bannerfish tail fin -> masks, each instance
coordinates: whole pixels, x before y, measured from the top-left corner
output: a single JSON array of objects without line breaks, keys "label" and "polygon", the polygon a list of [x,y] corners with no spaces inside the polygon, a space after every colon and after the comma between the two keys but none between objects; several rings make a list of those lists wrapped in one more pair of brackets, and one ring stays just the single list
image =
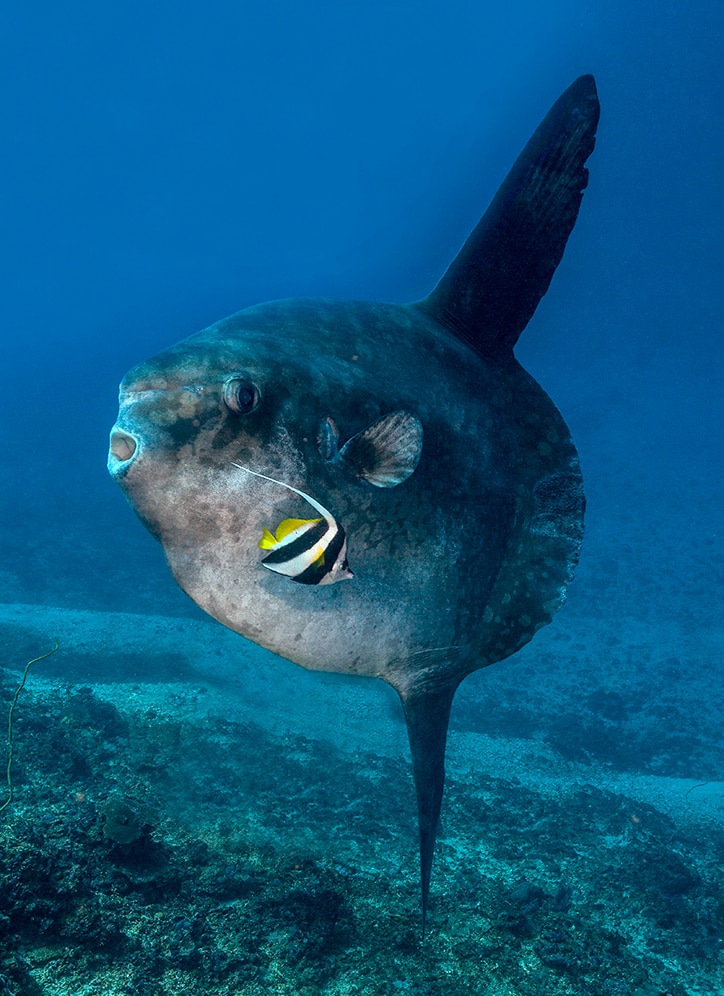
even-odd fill
[{"label": "bannerfish tail fin", "polygon": [[275,536],[266,528],[264,528],[262,537],[258,544],[259,549],[272,549],[276,546],[278,542]]},{"label": "bannerfish tail fin", "polygon": [[507,358],[549,286],[577,217],[589,174],[584,165],[594,147],[599,107],[594,77],[586,74],[575,81],[557,100],[516,161],[484,215],[432,293],[414,306],[432,315],[484,357]]},{"label": "bannerfish tail fin", "polygon": [[427,691],[418,689],[408,692],[400,692],[407,728],[412,757],[418,809],[421,892],[422,900],[422,935],[424,939],[434,848],[439,826],[445,776],[445,750],[451,705],[457,686],[457,682]]}]

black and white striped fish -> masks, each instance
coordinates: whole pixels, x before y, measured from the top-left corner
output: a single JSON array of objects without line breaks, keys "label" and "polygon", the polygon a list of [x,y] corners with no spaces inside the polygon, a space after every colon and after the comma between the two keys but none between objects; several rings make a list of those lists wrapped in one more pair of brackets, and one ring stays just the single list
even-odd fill
[{"label": "black and white striped fish", "polygon": [[266,568],[301,584],[320,585],[329,584],[354,577],[346,559],[346,536],[343,528],[326,508],[306,493],[290,485],[254,471],[233,462],[235,467],[253,475],[284,487],[302,497],[320,514],[321,518],[307,519],[284,519],[273,534],[265,528],[258,548],[272,551],[261,561]]}]

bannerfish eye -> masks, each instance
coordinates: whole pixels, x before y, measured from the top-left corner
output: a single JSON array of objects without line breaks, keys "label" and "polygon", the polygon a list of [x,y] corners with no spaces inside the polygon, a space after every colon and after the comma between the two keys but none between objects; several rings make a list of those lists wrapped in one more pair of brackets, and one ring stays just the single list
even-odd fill
[{"label": "bannerfish eye", "polygon": [[222,392],[223,399],[227,407],[236,414],[241,415],[249,414],[259,405],[260,395],[258,388],[251,382],[245,378],[234,374],[225,381]]}]

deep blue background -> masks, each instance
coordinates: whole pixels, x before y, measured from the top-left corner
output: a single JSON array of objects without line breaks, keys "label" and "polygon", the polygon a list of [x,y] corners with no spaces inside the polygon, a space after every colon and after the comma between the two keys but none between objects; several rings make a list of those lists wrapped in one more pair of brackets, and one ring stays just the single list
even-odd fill
[{"label": "deep blue background", "polygon": [[141,610],[192,611],[163,568],[161,555],[105,474],[105,452],[120,378],[131,365],[223,316],[260,300],[302,294],[406,301],[429,291],[481,214],[512,161],[559,92],[583,71],[596,74],[602,105],[601,127],[581,217],[551,288],[517,351],[567,416],[581,450],[589,493],[588,539],[578,600],[611,615],[698,610],[711,624],[721,612],[723,581],[722,229],[724,13],[718,0],[690,3],[631,1],[487,4],[461,0],[432,2],[200,3],[31,3],[6,12],[0,43],[3,157],[2,216],[2,479],[0,599]]}]

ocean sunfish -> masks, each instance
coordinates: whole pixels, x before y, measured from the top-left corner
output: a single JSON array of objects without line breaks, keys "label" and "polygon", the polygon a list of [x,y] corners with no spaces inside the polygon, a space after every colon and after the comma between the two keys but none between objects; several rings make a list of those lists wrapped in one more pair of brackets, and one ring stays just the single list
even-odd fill
[{"label": "ocean sunfish", "polygon": [[[182,341],[131,370],[121,382],[119,415],[111,432],[109,468],[143,523],[162,544],[175,579],[195,602],[223,625],[307,669],[379,677],[398,690],[407,722],[418,805],[424,931],[433,853],[443,793],[445,744],[452,698],[463,677],[514,653],[548,622],[564,600],[582,540],[584,497],[577,453],[565,422],[547,395],[514,358],[513,347],[550,283],[580,209],[599,113],[594,79],[583,75],[564,92],[537,129],[458,255],[428,298],[407,305],[313,299],[275,301],[248,308]],[[343,583],[289,583],[310,568],[313,582],[335,566]],[[281,572],[265,569],[259,536],[283,566]],[[321,513],[321,523],[298,518],[307,500]],[[312,543],[321,535],[336,545],[327,554]]]}]

